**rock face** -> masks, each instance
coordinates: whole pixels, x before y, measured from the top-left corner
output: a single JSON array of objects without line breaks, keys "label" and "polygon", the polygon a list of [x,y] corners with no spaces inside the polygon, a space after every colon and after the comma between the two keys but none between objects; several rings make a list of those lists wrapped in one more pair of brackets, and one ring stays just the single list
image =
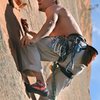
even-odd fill
[{"label": "rock face", "polygon": [[[20,36],[22,32],[22,28],[20,23],[20,19],[23,18],[27,19],[28,23],[29,23],[29,27],[33,30],[37,32],[41,27],[45,19],[45,15],[42,13],[41,13],[38,11],[37,0],[23,0],[23,2],[27,3],[27,7],[26,5],[22,10],[21,8],[19,12],[17,5],[16,5],[14,1],[14,6],[17,7],[17,8],[12,8],[11,3],[7,2],[9,1],[13,1],[11,0],[0,0],[0,72],[0,100],[29,100],[28,96],[26,94],[24,85],[22,79],[21,75],[18,70],[20,70],[19,68],[21,65],[20,55],[19,48],[19,42]],[[88,43],[91,44],[91,26],[90,9],[89,11],[90,4],[90,0],[59,0],[59,3],[62,5],[66,8],[70,10],[72,14],[75,18],[80,26],[85,37]],[[88,68],[79,76],[75,77],[70,86],[64,89],[60,95],[59,94],[58,100],[90,100],[89,86],[90,76],[90,68]],[[48,67],[44,67],[44,72],[45,78],[48,76],[48,71],[49,71]],[[45,63],[43,61],[43,65],[45,66],[49,65],[48,61],[47,63]]]}]

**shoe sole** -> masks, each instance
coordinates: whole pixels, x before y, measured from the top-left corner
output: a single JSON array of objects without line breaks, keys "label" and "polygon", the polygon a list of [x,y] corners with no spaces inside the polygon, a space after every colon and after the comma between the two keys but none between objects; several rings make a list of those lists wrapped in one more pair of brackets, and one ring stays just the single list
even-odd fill
[{"label": "shoe sole", "polygon": [[32,93],[32,92],[43,96],[48,96],[50,94],[46,92],[48,91],[40,91],[36,89],[29,85],[30,84],[25,83],[26,89],[26,91]]}]

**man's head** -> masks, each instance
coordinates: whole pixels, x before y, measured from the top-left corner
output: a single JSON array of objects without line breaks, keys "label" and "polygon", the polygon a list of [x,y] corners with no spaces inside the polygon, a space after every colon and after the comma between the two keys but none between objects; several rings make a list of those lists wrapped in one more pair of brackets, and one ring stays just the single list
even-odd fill
[{"label": "man's head", "polygon": [[36,0],[38,1],[39,11],[41,11],[45,12],[46,9],[50,6],[54,4],[58,4],[58,1],[56,0]]}]

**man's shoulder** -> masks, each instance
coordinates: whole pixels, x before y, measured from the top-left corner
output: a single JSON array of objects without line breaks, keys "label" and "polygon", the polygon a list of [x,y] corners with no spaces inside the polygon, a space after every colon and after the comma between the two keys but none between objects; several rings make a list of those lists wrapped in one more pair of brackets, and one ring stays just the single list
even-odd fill
[{"label": "man's shoulder", "polygon": [[61,6],[57,6],[55,10],[54,11],[55,13],[59,13],[63,11],[67,11],[66,10],[65,8]]},{"label": "man's shoulder", "polygon": [[57,8],[56,13],[61,16],[65,16],[70,14],[69,13],[68,9],[65,8],[60,6],[60,7]]},{"label": "man's shoulder", "polygon": [[61,15],[61,16],[66,14],[67,13],[65,8],[61,6],[56,6],[56,7],[52,9],[52,10],[47,13],[49,13],[47,17],[49,17],[47,18],[51,17],[55,15],[59,15],[57,16]]}]

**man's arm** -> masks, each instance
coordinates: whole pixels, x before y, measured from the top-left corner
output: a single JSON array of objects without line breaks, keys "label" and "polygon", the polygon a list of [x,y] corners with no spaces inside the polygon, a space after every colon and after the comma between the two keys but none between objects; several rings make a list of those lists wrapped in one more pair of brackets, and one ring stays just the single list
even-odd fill
[{"label": "man's arm", "polygon": [[43,37],[48,36],[49,36],[49,34],[53,31],[56,26],[56,24],[58,20],[58,14],[54,13],[50,16],[46,18],[48,19],[46,21],[38,33],[36,35],[34,32],[28,31],[27,27],[26,26],[27,33],[28,33],[34,37],[31,39],[28,38],[28,36],[24,36],[21,40],[21,42],[22,46],[23,46],[27,45],[31,43],[35,43]]},{"label": "man's arm", "polygon": [[33,43],[35,39],[37,41],[41,38],[46,36],[50,36],[48,35],[53,31],[56,26],[56,24],[58,20],[58,14],[54,13],[52,16],[48,17],[46,21],[39,32],[37,34],[34,38],[33,36]]}]

